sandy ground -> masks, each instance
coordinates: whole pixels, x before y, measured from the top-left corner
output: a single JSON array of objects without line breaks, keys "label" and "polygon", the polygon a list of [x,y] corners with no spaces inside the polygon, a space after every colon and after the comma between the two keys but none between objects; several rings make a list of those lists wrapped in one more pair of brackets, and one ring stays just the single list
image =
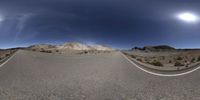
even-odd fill
[{"label": "sandy ground", "polygon": [[18,51],[16,55],[7,63],[2,67],[0,69],[0,100],[200,100],[200,74],[199,70],[189,74],[183,76],[173,77],[165,77],[155,76],[142,71],[134,66],[123,57],[119,52],[103,53],[95,55],[94,54],[80,55],[66,55],[41,53],[25,51]]},{"label": "sandy ground", "polygon": [[17,50],[0,50],[0,64],[1,64],[14,54],[16,51]]},{"label": "sandy ground", "polygon": [[[162,67],[162,69],[177,70],[185,68],[191,67],[200,63],[200,50],[195,50],[183,51],[179,51],[163,52],[148,52],[136,50],[137,51],[126,51],[125,53],[130,56],[134,59],[138,60],[139,61],[148,66],[152,66],[150,67],[155,68],[161,69],[157,67]],[[164,66],[157,66],[151,63],[153,62],[159,62]],[[180,65],[176,65],[177,61],[179,64]]]}]

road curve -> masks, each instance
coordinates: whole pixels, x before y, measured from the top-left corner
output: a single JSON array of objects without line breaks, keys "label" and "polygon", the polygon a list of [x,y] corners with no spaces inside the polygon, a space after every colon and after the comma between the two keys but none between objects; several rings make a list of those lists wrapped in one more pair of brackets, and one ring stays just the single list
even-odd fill
[{"label": "road curve", "polygon": [[164,70],[154,69],[144,65],[140,63],[134,59],[128,56],[123,54],[123,53],[120,54],[126,58],[124,59],[126,59],[135,66],[140,69],[143,70],[143,71],[153,75],[162,76],[167,77],[165,76],[170,77],[185,75],[191,73],[200,69],[200,63],[197,64],[191,67],[186,68],[179,70]]},{"label": "road curve", "polygon": [[0,68],[0,100],[200,100],[200,71],[198,70],[192,73],[186,75],[174,77],[164,77],[152,75],[145,72],[139,69],[122,56],[119,52],[101,54],[93,55],[95,54],[79,55],[66,55],[68,56],[54,54],[50,54],[40,53],[25,51],[18,51],[13,58],[8,61],[5,65]]}]

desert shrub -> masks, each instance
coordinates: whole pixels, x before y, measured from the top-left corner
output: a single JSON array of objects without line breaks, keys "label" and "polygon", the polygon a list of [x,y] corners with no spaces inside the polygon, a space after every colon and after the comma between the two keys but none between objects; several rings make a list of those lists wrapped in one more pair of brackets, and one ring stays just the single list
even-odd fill
[{"label": "desert shrub", "polygon": [[149,64],[151,64],[155,66],[162,66],[164,65],[160,62],[158,61],[154,61]]},{"label": "desert shrub", "polygon": [[182,57],[178,57],[177,60],[183,60],[183,58]]},{"label": "desert shrub", "polygon": [[165,57],[165,56],[161,56],[161,57],[164,61]]},{"label": "desert shrub", "polygon": [[186,64],[185,67],[189,67],[189,64]]},{"label": "desert shrub", "polygon": [[56,50],[56,52],[59,52],[59,50]]},{"label": "desert shrub", "polygon": [[43,48],[41,48],[41,51],[45,51],[45,49]]},{"label": "desert shrub", "polygon": [[45,52],[44,48],[42,48],[41,47],[40,52]]},{"label": "desert shrub", "polygon": [[192,57],[191,62],[194,63],[196,59],[194,57],[193,59]]},{"label": "desert shrub", "polygon": [[172,63],[171,59],[170,61],[169,59],[169,63]]},{"label": "desert shrub", "polygon": [[141,62],[143,62],[142,59],[139,58],[135,59]]},{"label": "desert shrub", "polygon": [[52,53],[52,51],[50,50],[44,50],[45,53]]},{"label": "desert shrub", "polygon": [[200,55],[197,59],[197,61],[200,61]]},{"label": "desert shrub", "polygon": [[41,50],[40,52],[47,52],[45,50]]},{"label": "desert shrub", "polygon": [[8,57],[6,56],[10,56],[10,54],[6,54],[5,56]]},{"label": "desert shrub", "polygon": [[53,53],[52,52],[51,50],[49,50],[45,52],[49,53]]},{"label": "desert shrub", "polygon": [[185,65],[181,63],[176,61],[174,65],[175,66],[183,66]]},{"label": "desert shrub", "polygon": [[90,53],[87,51],[82,52],[85,54]]},{"label": "desert shrub", "polygon": [[48,53],[52,53],[52,51],[50,50],[41,50],[40,52]]},{"label": "desert shrub", "polygon": [[36,49],[32,49],[32,51],[36,51]]},{"label": "desert shrub", "polygon": [[129,55],[133,58],[135,58],[137,57],[133,55]]},{"label": "desert shrub", "polygon": [[126,55],[130,55],[128,53],[122,52]]}]

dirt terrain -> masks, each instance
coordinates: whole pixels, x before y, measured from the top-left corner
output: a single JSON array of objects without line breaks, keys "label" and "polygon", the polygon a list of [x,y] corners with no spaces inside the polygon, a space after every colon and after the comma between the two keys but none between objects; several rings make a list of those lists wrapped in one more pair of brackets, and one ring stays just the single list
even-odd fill
[{"label": "dirt terrain", "polygon": [[93,45],[88,45],[76,42],[67,42],[61,45],[42,44],[40,44],[32,45],[28,47],[18,48],[4,49],[0,49],[0,64],[2,63],[13,54],[17,51],[20,50],[25,50],[39,52],[47,53],[62,54],[68,55],[69,54],[93,54],[106,53],[110,53],[110,52],[115,50],[111,48],[103,45],[97,45],[99,44]]},{"label": "dirt terrain", "polygon": [[0,64],[5,60],[14,54],[18,49],[19,48],[13,48],[11,49],[0,49]]},{"label": "dirt terrain", "polygon": [[66,43],[65,43],[61,45],[55,45],[43,44],[33,45],[28,47],[27,50],[35,51],[40,52],[50,53],[65,54],[86,54],[91,53],[95,54],[97,53],[101,53],[113,51],[115,50],[106,46],[100,45],[88,45],[76,42],[68,42]]},{"label": "dirt terrain", "polygon": [[151,65],[159,67],[165,67],[179,69],[190,67],[199,63],[200,63],[200,49],[175,49],[171,47],[167,46],[154,46],[150,47],[138,48],[137,47],[132,49],[132,50],[125,51],[125,54],[138,61],[144,63],[148,66],[149,65]]}]

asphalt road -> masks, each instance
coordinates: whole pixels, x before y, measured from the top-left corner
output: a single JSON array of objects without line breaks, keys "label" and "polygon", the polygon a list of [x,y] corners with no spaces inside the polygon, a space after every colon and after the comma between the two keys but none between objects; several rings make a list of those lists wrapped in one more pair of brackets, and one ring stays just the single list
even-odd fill
[{"label": "asphalt road", "polygon": [[14,57],[3,66],[0,69],[0,100],[200,100],[200,71],[198,70],[192,73],[186,75],[174,77],[165,77],[152,75],[145,72],[139,69],[133,65],[118,52],[101,54],[71,55],[67,55],[49,54],[32,52],[24,51],[18,51]]}]

